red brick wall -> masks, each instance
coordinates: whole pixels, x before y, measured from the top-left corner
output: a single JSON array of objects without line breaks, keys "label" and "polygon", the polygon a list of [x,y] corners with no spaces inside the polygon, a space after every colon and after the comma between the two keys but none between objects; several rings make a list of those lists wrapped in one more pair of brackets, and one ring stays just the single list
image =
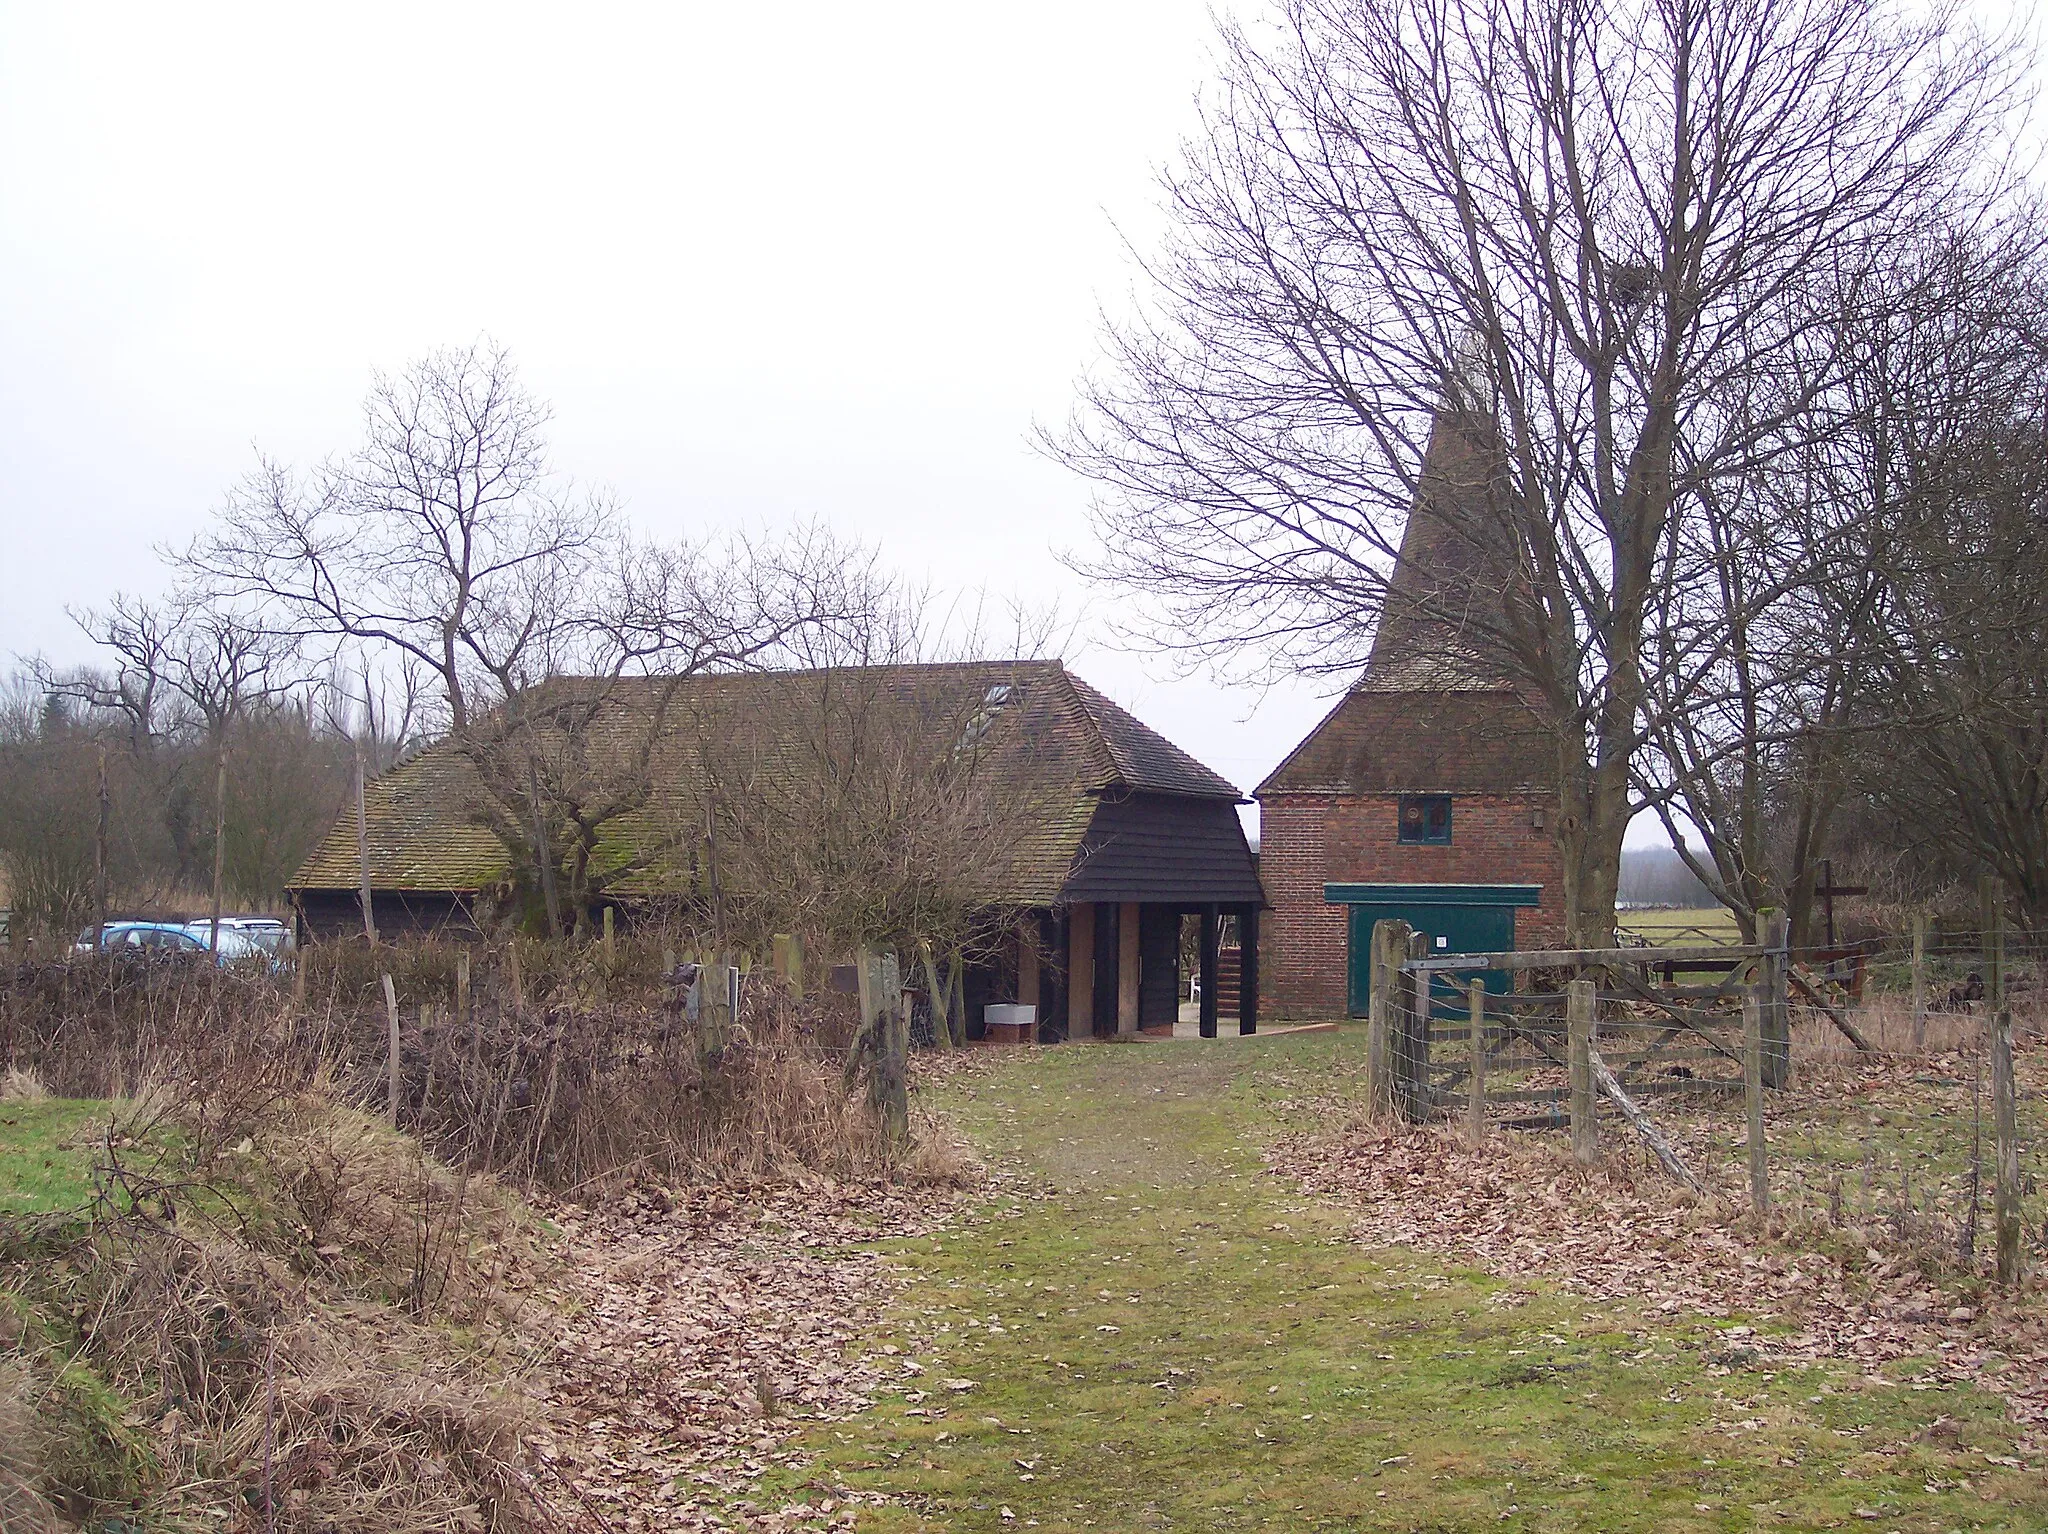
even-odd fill
[{"label": "red brick wall", "polygon": [[1488,883],[1541,885],[1541,904],[1515,913],[1517,945],[1524,948],[1562,944],[1564,920],[1558,852],[1549,831],[1534,828],[1539,812],[1548,826],[1555,814],[1555,796],[1540,794],[1453,795],[1453,838],[1449,845],[1403,845],[1397,838],[1398,795],[1345,795],[1268,791],[1260,800],[1260,869],[1270,908],[1266,921],[1269,945],[1262,953],[1262,989],[1275,1016],[1340,1015],[1345,1008],[1348,959],[1348,909],[1324,903],[1325,883]]}]

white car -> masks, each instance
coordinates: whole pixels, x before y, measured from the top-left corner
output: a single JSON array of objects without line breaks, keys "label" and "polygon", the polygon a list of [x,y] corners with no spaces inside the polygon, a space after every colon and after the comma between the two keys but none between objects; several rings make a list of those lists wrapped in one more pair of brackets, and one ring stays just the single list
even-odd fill
[{"label": "white car", "polygon": [[[289,951],[294,946],[291,927],[279,918],[240,916],[224,916],[219,920],[223,938],[235,935],[274,957]],[[210,947],[212,922],[209,918],[185,923],[185,929]],[[224,950],[231,945],[224,941],[221,946]]]}]

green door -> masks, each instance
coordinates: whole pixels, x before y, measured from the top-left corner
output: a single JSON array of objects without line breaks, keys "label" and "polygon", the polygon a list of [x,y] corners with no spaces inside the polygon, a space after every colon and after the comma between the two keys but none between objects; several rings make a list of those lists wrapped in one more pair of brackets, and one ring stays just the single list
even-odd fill
[{"label": "green door", "polygon": [[[1398,919],[1429,938],[1429,951],[1435,955],[1505,952],[1515,948],[1514,905],[1502,904],[1467,905],[1429,903],[1425,904],[1350,904],[1347,1007],[1352,1016],[1364,1016],[1369,1009],[1371,939],[1376,922]],[[1472,977],[1467,973],[1454,982],[1439,978],[1437,1006],[1444,1007],[1456,997],[1455,1011],[1463,1016],[1463,985]],[[1480,972],[1490,992],[1504,993],[1511,988],[1508,971],[1491,970]]]}]

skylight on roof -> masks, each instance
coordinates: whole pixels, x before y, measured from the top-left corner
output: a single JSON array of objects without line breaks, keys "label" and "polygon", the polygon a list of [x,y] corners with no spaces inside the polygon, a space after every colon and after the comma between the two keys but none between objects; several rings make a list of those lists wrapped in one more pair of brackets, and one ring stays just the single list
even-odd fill
[{"label": "skylight on roof", "polygon": [[998,713],[1012,701],[1014,687],[1007,683],[997,683],[987,688],[979,707],[966,724],[954,748],[956,754],[970,750],[981,744],[991,733]]}]

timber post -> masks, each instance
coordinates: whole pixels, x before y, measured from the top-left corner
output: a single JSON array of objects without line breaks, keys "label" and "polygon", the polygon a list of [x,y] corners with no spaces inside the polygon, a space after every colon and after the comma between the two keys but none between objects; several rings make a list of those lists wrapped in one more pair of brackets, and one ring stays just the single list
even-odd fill
[{"label": "timber post", "polygon": [[[1096,952],[1096,905],[1077,901],[1067,908],[1066,937],[1067,964],[1066,1037],[1070,1042],[1093,1036],[1095,1030],[1094,1004],[1097,966],[1103,957]],[[1208,982],[1205,971],[1204,1004],[1206,1009]]]},{"label": "timber post", "polygon": [[1994,1011],[2004,1005],[2006,998],[2006,960],[2003,909],[1995,876],[1985,875],[1979,880],[1983,927],[1982,939],[1984,955],[1987,1006]]},{"label": "timber post", "polygon": [[461,1029],[468,1029],[471,1016],[471,958],[467,947],[458,951],[456,959],[454,1007],[456,1026]]},{"label": "timber post", "polygon": [[1485,1089],[1487,1048],[1485,1034],[1485,985],[1483,979],[1474,977],[1468,984],[1470,1072],[1467,1112],[1467,1131],[1471,1147],[1476,1150],[1483,1146],[1486,1132],[1486,1108]]},{"label": "timber post", "polygon": [[[1401,1094],[1407,1118],[1412,1122],[1425,1122],[1432,1106],[1428,1074],[1432,979],[1430,971],[1418,969],[1412,972],[1412,985],[1403,988],[1405,1004],[1399,1041]],[[1415,931],[1409,936],[1408,957],[1420,959],[1430,956],[1429,936]]]},{"label": "timber post", "polygon": [[1928,920],[1924,911],[1914,911],[1912,918],[1911,978],[1911,1048],[1915,1054],[1925,1051],[1925,966]]},{"label": "timber post", "polygon": [[1763,1044],[1763,1084],[1774,1090],[1783,1090],[1790,1082],[1790,1014],[1789,995],[1791,966],[1789,948],[1789,921],[1784,911],[1772,909],[1764,913],[1763,954],[1759,962],[1759,979],[1763,993],[1760,1022]]},{"label": "timber post", "polygon": [[1592,1060],[1598,1005],[1595,982],[1584,978],[1571,981],[1567,991],[1571,1141],[1574,1159],[1582,1166],[1591,1166],[1598,1160],[1598,1136]]},{"label": "timber post", "polygon": [[1408,943],[1408,925],[1395,919],[1374,924],[1369,951],[1369,992],[1367,1045],[1368,1105],[1371,1116],[1382,1121],[1391,1115],[1394,1095],[1392,1042],[1396,1021],[1400,973],[1396,955],[1405,955]]},{"label": "timber post", "polygon": [[1256,1035],[1259,1003],[1259,943],[1260,907],[1255,904],[1244,906],[1239,919],[1240,937],[1239,1035]]},{"label": "timber post", "polygon": [[933,1027],[934,1047],[943,1051],[950,1051],[954,1046],[954,1037],[949,1019],[949,988],[941,982],[932,948],[927,940],[919,944],[919,957],[928,989],[930,1015]]},{"label": "timber post", "polygon": [[1198,1030],[1200,1037],[1210,1039],[1218,1037],[1218,1000],[1217,996],[1220,907],[1214,903],[1203,905],[1200,913],[1199,954],[1200,995],[1198,1015]]},{"label": "timber post", "polygon": [[713,955],[713,962],[703,966],[699,973],[699,1053],[704,1060],[717,1060],[726,1046],[733,1021],[739,971],[730,963],[730,956],[722,953]]},{"label": "timber post", "polygon": [[2018,1132],[2012,1046],[2012,1023],[2010,1009],[2001,1005],[1991,1016],[1990,1052],[1995,1150],[1994,1219],[1997,1282],[2008,1287],[2017,1285],[2021,1279],[2023,1226],[2018,1148]]},{"label": "timber post", "polygon": [[1139,1001],[1141,905],[1136,902],[1121,902],[1117,907],[1117,990],[1116,1033],[1121,1036],[1132,1036],[1138,1032]]},{"label": "timber post", "polygon": [[1764,1027],[1765,999],[1753,989],[1743,1002],[1744,1038],[1743,1059],[1747,1149],[1752,1207],[1760,1218],[1767,1213],[1769,1205],[1768,1152],[1764,1124],[1764,1093],[1766,1082],[1766,1047]]},{"label": "timber post", "polygon": [[870,1001],[875,1009],[873,1024],[877,1053],[877,1066],[872,1079],[873,1101],[891,1148],[900,1148],[908,1139],[907,1063],[908,1049],[908,1020],[904,1005],[898,961],[894,953],[884,953],[872,961],[873,974],[868,987]]},{"label": "timber post", "polygon": [[388,1030],[386,1113],[388,1124],[394,1131],[398,1126],[401,1064],[399,1011],[393,979],[390,973],[386,972],[381,975],[382,989],[386,1005]]}]

